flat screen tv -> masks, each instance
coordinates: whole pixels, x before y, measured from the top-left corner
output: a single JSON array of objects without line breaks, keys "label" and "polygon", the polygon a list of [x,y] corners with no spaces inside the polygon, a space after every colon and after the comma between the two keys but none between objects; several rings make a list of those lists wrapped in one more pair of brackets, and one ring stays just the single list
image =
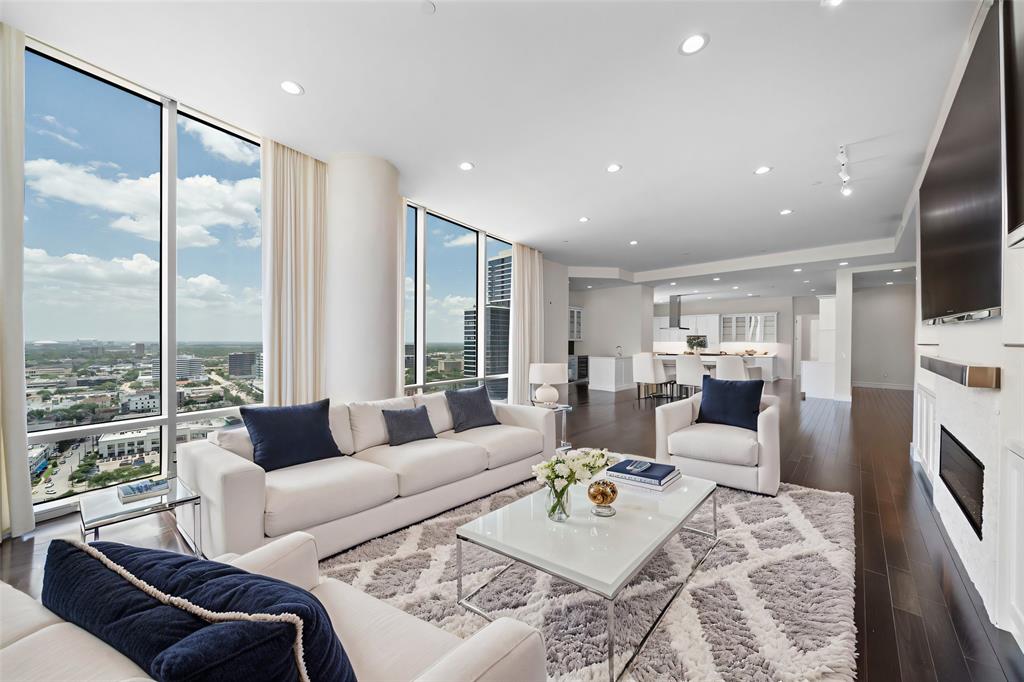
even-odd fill
[{"label": "flat screen tv", "polygon": [[980,319],[999,315],[1001,303],[1001,269],[1003,230],[1002,203],[1003,191],[1001,146],[1000,48],[998,11],[989,11],[981,29],[920,189],[920,213],[922,318],[933,323]]}]

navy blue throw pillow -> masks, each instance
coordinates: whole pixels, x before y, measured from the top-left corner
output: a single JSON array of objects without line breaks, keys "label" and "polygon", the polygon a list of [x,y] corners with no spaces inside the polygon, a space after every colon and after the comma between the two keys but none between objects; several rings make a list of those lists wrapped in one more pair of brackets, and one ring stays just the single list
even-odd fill
[{"label": "navy blue throw pillow", "polygon": [[492,405],[485,386],[456,390],[447,390],[445,393],[451,415],[453,419],[453,426],[455,433],[483,426],[496,425],[500,423],[495,416]]},{"label": "navy blue throw pillow", "polygon": [[[355,674],[324,607],[312,594],[288,583],[223,564],[176,553],[105,542],[90,545],[55,539],[48,548],[41,602],[60,617],[79,626],[122,653],[158,681],[215,680],[236,682],[299,681],[301,665],[312,682],[355,682]],[[171,603],[167,597],[185,599]]]},{"label": "navy blue throw pillow", "polygon": [[335,442],[329,425],[329,398],[313,403],[281,407],[239,407],[241,415],[254,447],[254,462],[268,472],[282,468],[342,455]]},{"label": "navy blue throw pillow", "polygon": [[430,422],[426,406],[422,405],[411,409],[389,410],[382,410],[388,433],[390,446],[396,446],[417,440],[437,438]]},{"label": "navy blue throw pillow", "polygon": [[756,431],[764,380],[739,381],[717,380],[705,374],[703,381],[700,410],[697,420],[700,423],[713,423],[739,427]]}]

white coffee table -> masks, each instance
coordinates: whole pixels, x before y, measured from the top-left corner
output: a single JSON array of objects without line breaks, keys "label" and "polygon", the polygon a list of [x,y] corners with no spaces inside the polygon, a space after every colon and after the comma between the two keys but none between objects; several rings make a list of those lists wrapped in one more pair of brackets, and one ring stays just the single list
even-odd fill
[{"label": "white coffee table", "polygon": [[[618,483],[619,496],[614,505],[617,512],[612,518],[592,515],[584,484],[571,487],[571,517],[560,524],[547,519],[547,492],[543,489],[461,526],[456,530],[457,582],[457,603],[491,621],[492,617],[469,601],[488,584],[517,563],[522,563],[607,599],[608,655],[609,680],[615,680],[625,674],[677,596],[717,544],[717,522],[716,483],[707,480],[684,476],[663,492],[645,490]],[[618,676],[615,672],[615,601],[620,592],[680,530],[687,530],[713,539],[711,546],[694,564],[689,575],[681,582],[640,642]],[[464,597],[462,583],[462,542],[469,542],[511,559],[511,563]],[[712,505],[713,532],[685,526],[689,519],[709,499]]]}]

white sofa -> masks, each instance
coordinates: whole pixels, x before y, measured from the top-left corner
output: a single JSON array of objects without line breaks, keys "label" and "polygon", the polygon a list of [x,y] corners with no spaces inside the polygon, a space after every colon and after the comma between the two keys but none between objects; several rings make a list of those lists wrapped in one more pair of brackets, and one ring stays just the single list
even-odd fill
[{"label": "white sofa", "polygon": [[655,410],[657,460],[676,464],[684,474],[711,480],[726,486],[774,496],[780,485],[779,402],[778,396],[762,395],[756,432],[743,428],[711,423],[697,423],[702,394],[698,393],[688,399],[660,406]]},{"label": "white sofa", "polygon": [[[444,393],[439,393],[330,406],[331,431],[340,451],[345,455],[267,472],[252,461],[252,444],[244,427],[211,433],[209,439],[178,446],[178,476],[201,497],[202,546],[205,556],[247,552],[275,538],[300,530],[314,535],[322,559],[350,547],[533,477],[530,467],[555,453],[555,424],[553,412],[542,408],[492,403],[499,424],[455,433]],[[424,404],[437,438],[417,441],[394,447],[390,446],[382,409],[409,409]],[[192,528],[192,506],[177,510],[183,528]]]},{"label": "white sofa", "polygon": [[[497,619],[465,641],[335,579],[321,579],[318,572],[318,553],[313,536],[295,532],[242,556],[230,555],[218,558],[246,570],[284,580],[312,593],[323,604],[360,682],[393,682],[410,679],[419,682],[539,682],[545,679],[545,649],[541,633],[527,624],[508,618]],[[73,680],[149,680],[149,674],[128,658],[82,628],[63,620],[35,600],[5,583],[0,583],[0,676],[5,682]]]}]

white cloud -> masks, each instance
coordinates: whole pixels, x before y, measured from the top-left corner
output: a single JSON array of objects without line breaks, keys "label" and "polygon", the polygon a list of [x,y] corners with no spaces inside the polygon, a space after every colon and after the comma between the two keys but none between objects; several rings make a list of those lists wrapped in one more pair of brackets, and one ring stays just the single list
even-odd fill
[{"label": "white cloud", "polygon": [[261,245],[261,237],[260,233],[248,238],[237,237],[235,242],[237,246],[248,248],[259,248]]},{"label": "white cloud", "polygon": [[187,133],[197,137],[205,150],[227,160],[248,165],[257,164],[261,158],[258,147],[210,126],[198,122],[187,118],[179,118],[180,125]]},{"label": "white cloud", "polygon": [[[156,339],[159,334],[159,262],[144,254],[137,253],[125,258],[103,259],[79,253],[68,253],[61,256],[48,254],[44,249],[25,248],[25,294],[26,339],[53,338]],[[182,340],[242,340],[260,338],[260,289],[247,287],[238,292],[214,276],[203,273],[192,277],[177,277],[178,329]]]},{"label": "white cloud", "polygon": [[72,135],[78,135],[78,130],[73,127],[62,124],[54,115],[44,115],[40,118],[47,124],[56,129]]},{"label": "white cloud", "polygon": [[71,139],[60,133],[54,131],[42,129],[38,129],[36,132],[41,135],[52,137],[63,144],[78,149],[83,149],[82,145],[76,141]]},{"label": "white cloud", "polygon": [[[61,200],[119,215],[110,222],[111,227],[154,241],[159,240],[159,224],[160,178],[158,173],[138,178],[120,177],[113,179],[100,176],[94,163],[87,166],[63,163],[50,159],[34,159],[25,163],[26,184],[41,198]],[[260,178],[256,177],[235,181],[221,180],[208,175],[197,175],[178,180],[178,247],[201,247],[215,245],[220,241],[209,230],[216,225],[237,228],[259,225]]]},{"label": "white cloud", "polygon": [[453,247],[472,246],[476,247],[477,241],[477,237],[476,233],[467,231],[466,233],[455,236],[449,235],[444,238],[444,246],[449,248]]}]

